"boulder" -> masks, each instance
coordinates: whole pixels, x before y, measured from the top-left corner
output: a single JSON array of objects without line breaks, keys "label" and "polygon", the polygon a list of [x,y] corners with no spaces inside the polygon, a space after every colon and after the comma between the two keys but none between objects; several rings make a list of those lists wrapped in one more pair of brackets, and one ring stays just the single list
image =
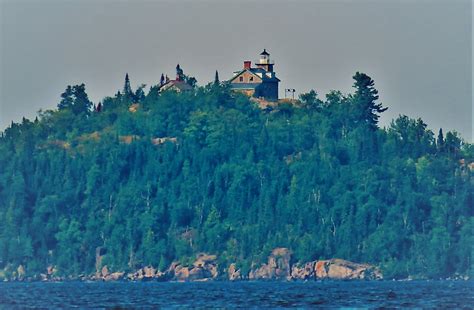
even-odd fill
[{"label": "boulder", "polygon": [[291,272],[291,256],[292,254],[290,250],[286,248],[277,248],[272,251],[268,261],[268,265],[273,269],[273,277],[280,279],[286,278],[290,276]]},{"label": "boulder", "polygon": [[268,258],[268,262],[260,267],[256,269],[252,269],[249,274],[249,279],[253,280],[260,279],[289,279],[291,275],[291,251],[286,248],[277,248],[273,250]]},{"label": "boulder", "polygon": [[[175,269],[171,270],[171,265],[169,270],[165,272],[161,272],[153,267],[151,266],[147,266],[142,268],[141,268],[132,273],[128,273],[127,276],[123,275],[123,278],[125,278],[131,281],[151,281],[155,280],[160,281],[168,280],[168,276],[171,272],[172,273],[174,274],[174,270]],[[175,265],[173,268],[177,267]]]},{"label": "boulder", "polygon": [[204,253],[200,253],[199,255],[198,253],[196,260],[193,264],[194,267],[200,267],[204,268],[205,266],[210,264],[214,264],[217,258],[217,256],[215,255],[209,255]]},{"label": "boulder", "polygon": [[180,265],[178,265],[174,271],[174,280],[182,282],[187,281],[189,280],[190,272],[190,271],[189,267],[184,267]]},{"label": "boulder", "polygon": [[315,271],[314,271],[316,278],[327,278],[328,276],[328,261],[317,261],[315,265]]},{"label": "boulder", "polygon": [[382,274],[378,268],[374,266],[367,264],[362,264],[356,263],[341,259],[332,259],[328,260],[318,261],[315,266],[315,275],[317,279],[360,279],[375,280],[383,278]]},{"label": "boulder", "polygon": [[111,273],[104,277],[104,280],[107,281],[116,281],[124,279],[124,277],[125,273],[123,272],[113,272],[115,273]]},{"label": "boulder", "polygon": [[107,265],[106,265],[102,267],[100,275],[103,277],[101,278],[104,278],[108,276],[109,275],[109,271]]},{"label": "boulder", "polygon": [[228,279],[231,281],[241,280],[242,278],[241,274],[241,270],[237,268],[235,263],[232,263],[228,268],[227,272],[228,274]]},{"label": "boulder", "polygon": [[320,279],[383,279],[382,273],[377,267],[367,264],[360,264],[341,259],[334,259],[308,262],[303,264],[292,265],[291,259],[292,254],[290,250],[286,248],[276,248],[270,254],[266,263],[257,268],[252,268],[248,276],[250,280],[297,280]]},{"label": "boulder", "polygon": [[148,266],[143,268],[143,277],[146,278],[151,278],[155,277],[156,273],[156,269],[151,266]]},{"label": "boulder", "polygon": [[293,265],[291,273],[291,279],[298,280],[306,280],[311,279],[315,277],[315,266],[316,262],[312,260],[312,262],[305,263],[304,265]]},{"label": "boulder", "polygon": [[18,280],[22,281],[23,280],[24,280],[26,273],[25,267],[24,266],[20,264],[17,269]]},{"label": "boulder", "polygon": [[207,269],[199,267],[195,267],[189,270],[189,276],[187,280],[190,281],[200,281],[206,279],[211,279],[212,277],[212,275]]},{"label": "boulder", "polygon": [[215,279],[219,276],[218,270],[218,266],[216,261],[217,257],[214,255],[209,255],[201,252],[191,266],[184,266],[177,262],[173,262],[168,269],[165,277],[171,279],[175,281],[202,281]]},{"label": "boulder", "polygon": [[270,268],[267,264],[263,264],[261,267],[254,269],[253,267],[250,271],[248,276],[249,280],[257,280],[261,279],[263,280],[272,278],[271,277],[271,272]]}]

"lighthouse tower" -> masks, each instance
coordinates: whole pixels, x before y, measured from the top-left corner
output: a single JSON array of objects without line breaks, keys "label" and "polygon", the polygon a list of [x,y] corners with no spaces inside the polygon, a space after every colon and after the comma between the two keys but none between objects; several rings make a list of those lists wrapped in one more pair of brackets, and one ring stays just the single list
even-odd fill
[{"label": "lighthouse tower", "polygon": [[270,60],[270,55],[265,48],[261,54],[260,52],[260,58],[256,65],[259,68],[261,68],[268,72],[273,72],[273,70],[274,62]]}]

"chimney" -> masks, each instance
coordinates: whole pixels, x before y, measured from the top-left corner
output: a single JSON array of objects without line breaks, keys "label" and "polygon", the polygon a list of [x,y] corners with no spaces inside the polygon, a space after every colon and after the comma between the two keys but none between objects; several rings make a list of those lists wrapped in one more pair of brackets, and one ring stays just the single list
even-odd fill
[{"label": "chimney", "polygon": [[244,69],[250,69],[251,67],[251,61],[244,61]]}]

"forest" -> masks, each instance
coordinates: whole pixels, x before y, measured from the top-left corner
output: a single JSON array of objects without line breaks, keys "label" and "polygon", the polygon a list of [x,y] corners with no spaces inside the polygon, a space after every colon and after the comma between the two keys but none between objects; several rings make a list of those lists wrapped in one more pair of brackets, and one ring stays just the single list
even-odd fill
[{"label": "forest", "polygon": [[274,247],[288,247],[299,262],[321,259],[338,258],[379,265],[386,278],[444,278],[459,275],[473,276],[474,213],[473,194],[474,147],[453,131],[433,133],[422,120],[401,115],[384,128],[379,127],[378,117],[387,109],[380,103],[373,79],[359,72],[354,75],[353,93],[347,94],[333,90],[322,99],[313,90],[292,101],[283,101],[262,109],[254,99],[231,91],[228,84],[217,79],[204,86],[195,85],[190,92],[159,91],[159,86],[132,88],[128,74],[122,90],[94,105],[89,99],[84,84],[68,86],[58,100],[57,109],[40,111],[35,119],[13,123],[0,134],[0,275],[7,276],[22,264],[28,274],[36,274],[53,265],[61,275],[91,274],[96,271],[96,249],[107,249],[102,263],[112,269],[125,271],[151,265],[163,271],[174,261],[189,262],[200,252],[217,254],[220,267],[235,263],[244,271],[265,260]]}]

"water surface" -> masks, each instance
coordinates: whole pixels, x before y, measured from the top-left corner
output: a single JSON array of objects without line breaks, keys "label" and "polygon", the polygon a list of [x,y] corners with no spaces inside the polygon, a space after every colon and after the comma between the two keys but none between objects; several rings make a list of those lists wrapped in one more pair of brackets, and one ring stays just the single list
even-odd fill
[{"label": "water surface", "polygon": [[386,281],[324,281],[320,282],[207,282],[181,283],[134,282],[74,282],[52,283],[37,282],[31,283],[0,283],[0,308],[116,308],[197,307],[204,308],[229,307],[251,308],[318,307],[345,308],[358,307],[372,308],[379,307],[468,308],[474,308],[474,281],[408,281],[404,282]]}]

